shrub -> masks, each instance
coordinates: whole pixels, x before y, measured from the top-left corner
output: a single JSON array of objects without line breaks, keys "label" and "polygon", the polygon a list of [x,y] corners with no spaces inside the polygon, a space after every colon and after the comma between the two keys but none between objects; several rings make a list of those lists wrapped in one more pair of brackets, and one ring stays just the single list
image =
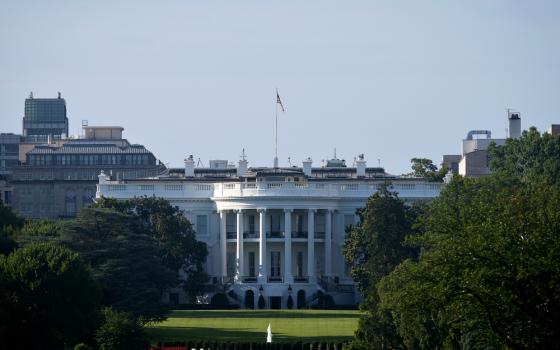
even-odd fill
[{"label": "shrub", "polygon": [[258,308],[260,309],[264,309],[266,305],[264,297],[261,295],[260,294],[258,301]]},{"label": "shrub", "polygon": [[288,309],[292,309],[294,305],[292,296],[290,295],[289,294],[287,301],[287,307]]},{"label": "shrub", "polygon": [[226,295],[223,293],[217,293],[213,295],[211,299],[211,305],[214,307],[220,308],[223,307],[227,307],[229,304],[229,302]]},{"label": "shrub", "polygon": [[126,312],[115,311],[110,308],[106,308],[102,310],[104,319],[102,324],[96,333],[95,339],[100,350],[145,350],[149,345],[146,334],[142,325],[137,318]]}]

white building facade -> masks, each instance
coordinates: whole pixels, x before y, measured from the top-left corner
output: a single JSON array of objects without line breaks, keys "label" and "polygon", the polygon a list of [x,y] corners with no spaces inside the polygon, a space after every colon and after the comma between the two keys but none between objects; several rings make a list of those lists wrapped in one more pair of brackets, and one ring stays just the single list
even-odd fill
[{"label": "white building facade", "polygon": [[209,252],[205,268],[210,277],[208,293],[225,292],[230,300],[244,306],[247,298],[252,298],[256,307],[260,294],[265,298],[267,308],[286,308],[289,294],[296,306],[298,299],[308,306],[316,302],[319,292],[331,295],[336,304],[354,305],[360,299],[342,254],[346,227],[357,223],[356,210],[364,207],[368,198],[387,182],[406,201],[429,200],[439,195],[442,185],[415,178],[396,177],[386,174],[382,168],[367,168],[363,158],[357,159],[355,167],[346,167],[343,162],[336,159],[327,162],[326,166],[311,168],[311,159],[305,160],[302,167],[276,168],[247,168],[247,160],[241,160],[237,167],[228,166],[226,162],[213,162],[209,168],[195,168],[193,158],[185,159],[185,169],[171,169],[169,173],[153,178],[126,180],[114,180],[101,173],[96,196],[123,199],[144,196],[162,197],[181,209],[194,226],[198,239],[206,243]]}]

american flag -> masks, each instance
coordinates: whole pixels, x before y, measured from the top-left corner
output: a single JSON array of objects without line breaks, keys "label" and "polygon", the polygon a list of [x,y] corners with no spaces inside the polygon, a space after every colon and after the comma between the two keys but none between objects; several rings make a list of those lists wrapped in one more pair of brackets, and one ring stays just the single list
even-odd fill
[{"label": "american flag", "polygon": [[277,104],[279,104],[281,108],[282,112],[285,112],[285,110],[277,90]]}]

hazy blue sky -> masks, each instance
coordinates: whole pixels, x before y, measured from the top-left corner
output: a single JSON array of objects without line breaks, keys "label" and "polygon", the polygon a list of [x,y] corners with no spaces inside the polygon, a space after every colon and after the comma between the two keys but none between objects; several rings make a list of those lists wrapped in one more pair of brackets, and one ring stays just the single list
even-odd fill
[{"label": "hazy blue sky", "polygon": [[88,119],[91,125],[122,125],[130,142],[145,144],[162,161],[180,167],[186,154],[193,154],[207,164],[209,159],[226,159],[237,162],[242,148],[246,148],[250,165],[273,165],[275,88],[279,90],[287,111],[279,117],[279,163],[286,164],[289,156],[297,164],[310,155],[316,166],[337,148],[338,155],[351,163],[352,157],[364,152],[369,165],[376,166],[378,157],[389,173],[408,172],[410,157],[421,156],[440,161],[442,154],[460,152],[460,142],[470,129],[490,129],[498,137],[505,136],[507,106],[521,111],[523,129],[533,124],[541,130],[560,120],[560,1],[290,1],[0,1],[0,131],[21,133],[24,100],[31,90],[38,97],[55,97],[58,90],[66,98],[72,134],[79,134],[82,119]]}]

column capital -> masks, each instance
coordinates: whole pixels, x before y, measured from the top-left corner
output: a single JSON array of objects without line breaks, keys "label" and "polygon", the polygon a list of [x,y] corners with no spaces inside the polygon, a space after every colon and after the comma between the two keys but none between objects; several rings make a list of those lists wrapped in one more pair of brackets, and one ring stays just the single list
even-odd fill
[{"label": "column capital", "polygon": [[243,213],[244,209],[234,209],[233,212],[239,214],[239,213]]},{"label": "column capital", "polygon": [[259,213],[266,213],[267,209],[265,208],[258,208],[257,211]]},{"label": "column capital", "polygon": [[316,213],[317,211],[317,209],[315,208],[310,208],[307,210],[311,213]]},{"label": "column capital", "polygon": [[284,211],[286,213],[290,213],[294,211],[294,209],[292,208],[285,208]]}]

